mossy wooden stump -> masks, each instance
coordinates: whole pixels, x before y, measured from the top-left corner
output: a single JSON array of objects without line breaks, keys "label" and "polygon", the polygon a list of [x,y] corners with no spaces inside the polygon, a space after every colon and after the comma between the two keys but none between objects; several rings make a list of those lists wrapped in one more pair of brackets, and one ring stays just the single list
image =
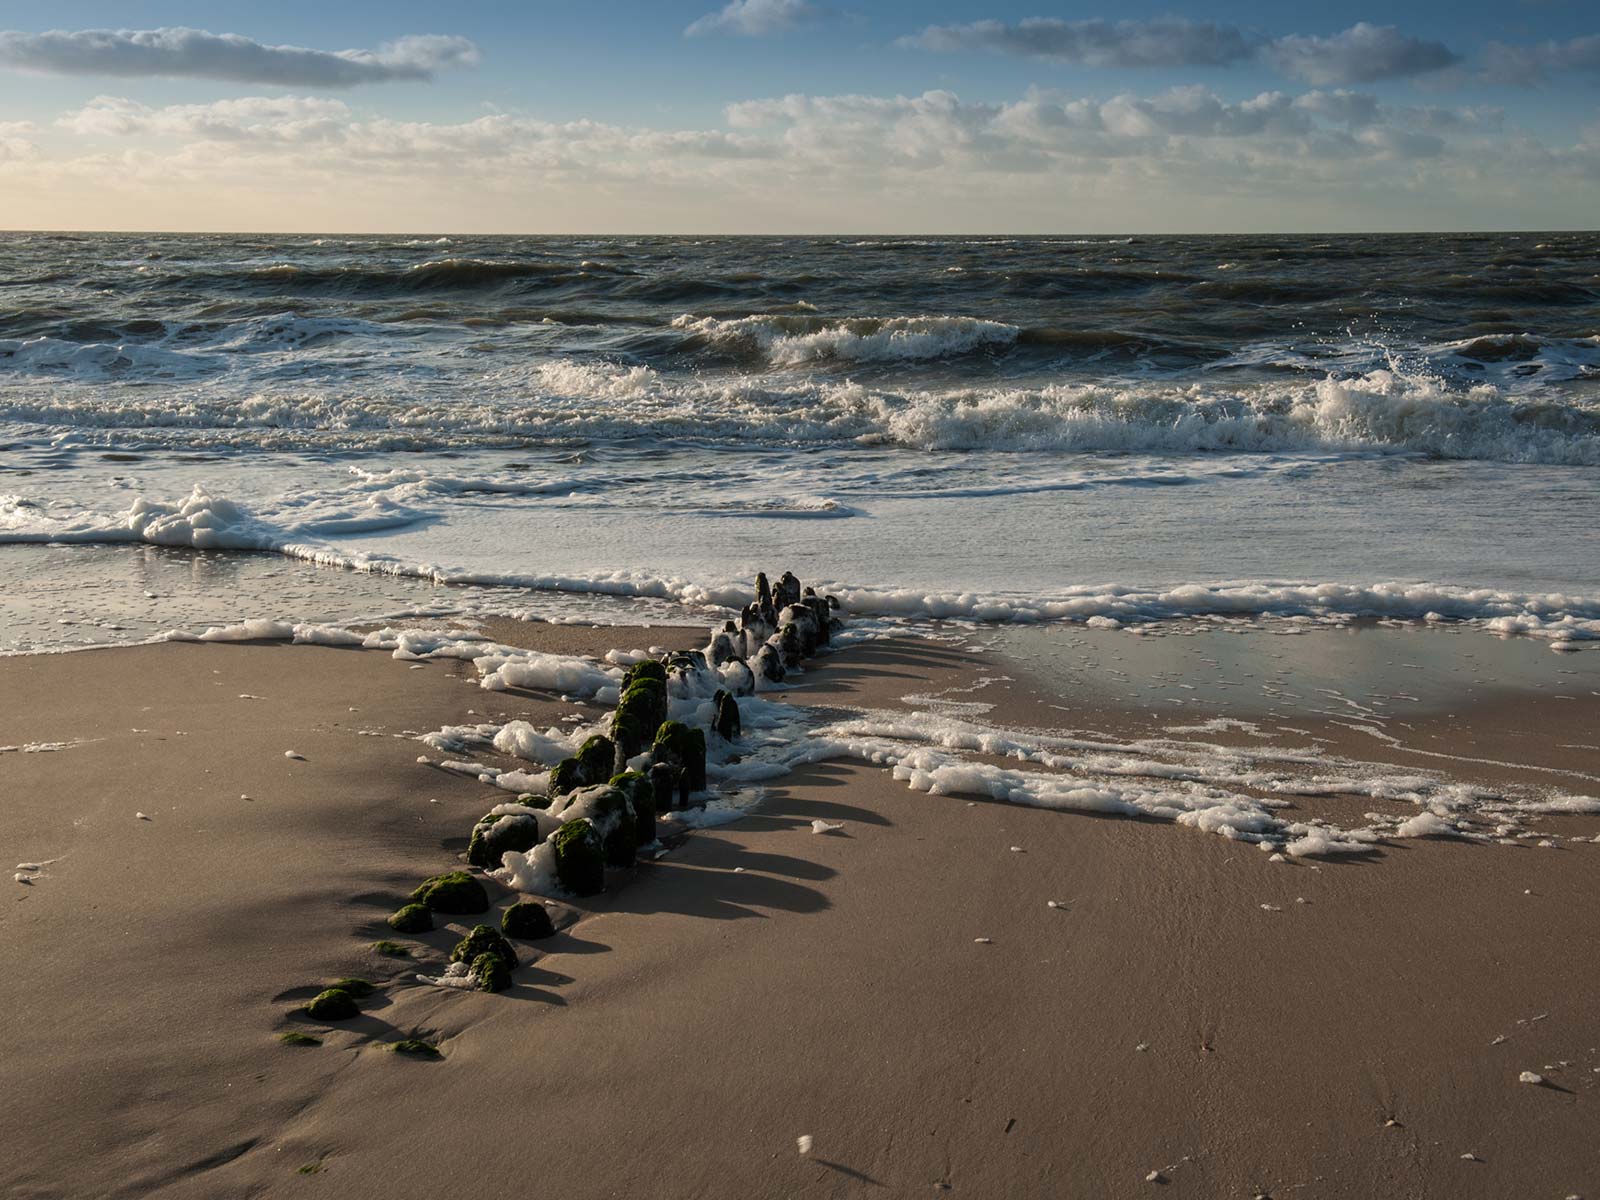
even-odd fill
[{"label": "mossy wooden stump", "polygon": [[407,933],[419,933],[431,931],[434,927],[431,913],[427,906],[419,903],[411,903],[404,906],[387,918],[387,923],[398,932]]},{"label": "mossy wooden stump", "polygon": [[458,870],[433,877],[427,880],[412,893],[412,900],[432,911],[452,915],[468,915],[484,912],[489,909],[488,895],[481,882],[465,871]]},{"label": "mossy wooden stump", "polygon": [[502,918],[502,932],[508,937],[513,937],[523,940],[537,940],[553,936],[557,930],[544,904],[536,901],[522,901],[507,908]]},{"label": "mossy wooden stump", "polygon": [[359,1008],[354,997],[347,991],[341,988],[330,988],[315,996],[305,1007],[306,1014],[316,1020],[330,1022],[350,1019],[359,1015]]},{"label": "mossy wooden stump", "polygon": [[491,813],[482,817],[474,828],[467,853],[467,859],[470,864],[486,870],[500,868],[505,851],[526,852],[541,841],[538,819],[530,815],[516,814],[498,815]]},{"label": "mossy wooden stump", "polygon": [[676,721],[667,721],[658,728],[653,747],[657,760],[671,762],[680,767],[687,776],[689,792],[703,792],[706,787],[706,743],[703,731]]},{"label": "mossy wooden stump", "polygon": [[563,887],[578,896],[598,895],[605,890],[604,868],[605,862],[604,849],[598,834],[587,819],[579,818],[567,823],[553,833],[549,839],[555,853],[557,877]]}]

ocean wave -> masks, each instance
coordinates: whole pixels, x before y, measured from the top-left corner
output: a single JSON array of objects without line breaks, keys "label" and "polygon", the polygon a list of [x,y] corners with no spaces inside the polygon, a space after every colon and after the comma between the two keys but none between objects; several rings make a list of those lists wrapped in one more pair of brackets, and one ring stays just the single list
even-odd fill
[{"label": "ocean wave", "polygon": [[1194,386],[1188,388],[1071,386],[916,396],[904,404],[880,406],[884,440],[924,449],[1181,454],[1200,452],[1376,452],[1417,454],[1443,458],[1576,465],[1600,465],[1600,410],[1556,403],[1529,404],[1512,401],[1490,386],[1455,391],[1428,377],[1381,370],[1354,379],[1325,378],[1310,385],[1229,392]]},{"label": "ocean wave", "polygon": [[1016,342],[1021,329],[1005,323],[959,316],[871,317],[836,319],[798,315],[742,317],[732,320],[685,315],[675,319],[672,326],[714,345],[730,345],[756,351],[773,365],[791,366],[831,359],[859,362],[888,362],[938,359],[1007,348]]},{"label": "ocean wave", "polygon": [[1432,361],[1455,360],[1488,373],[1496,373],[1500,380],[1530,379],[1542,383],[1573,380],[1600,380],[1600,335],[1577,338],[1566,338],[1523,333],[1492,333],[1423,348],[1422,355]]},{"label": "ocean wave", "polygon": [[177,350],[141,343],[76,342],[48,336],[23,339],[0,339],[0,368],[27,373],[62,373],[93,379],[132,377],[151,380],[188,380],[223,369],[225,363],[215,356]]},{"label": "ocean wave", "polygon": [[123,394],[98,390],[28,395],[0,393],[0,419],[18,435],[69,445],[111,440],[143,446],[286,447],[362,450],[660,439],[754,445],[899,446],[916,450],[1186,455],[1221,453],[1402,455],[1567,466],[1600,466],[1600,405],[1521,398],[1487,382],[1462,389],[1427,374],[1385,369],[1354,376],[1235,387],[1151,382],[892,391],[847,381],[684,378],[649,368],[557,359],[489,371],[473,396],[414,396],[404,382],[371,381],[371,391],[231,393],[227,390]]}]

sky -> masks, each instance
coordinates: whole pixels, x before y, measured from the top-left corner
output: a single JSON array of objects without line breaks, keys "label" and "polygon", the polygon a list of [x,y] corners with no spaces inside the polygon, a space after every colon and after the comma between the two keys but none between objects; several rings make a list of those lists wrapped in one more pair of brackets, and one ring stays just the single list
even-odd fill
[{"label": "sky", "polygon": [[0,228],[450,233],[1183,232],[1593,228],[1600,224],[1600,8],[1590,0],[1522,0],[1308,5],[1222,0],[1200,6],[940,0],[849,4],[820,0],[629,0],[482,2],[79,3],[0,4]]}]

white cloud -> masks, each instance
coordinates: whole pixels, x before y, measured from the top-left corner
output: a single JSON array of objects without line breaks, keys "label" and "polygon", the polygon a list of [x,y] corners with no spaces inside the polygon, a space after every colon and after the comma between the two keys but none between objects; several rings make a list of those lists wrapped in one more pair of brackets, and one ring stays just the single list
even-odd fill
[{"label": "white cloud", "polygon": [[484,157],[486,166],[605,164],[606,160],[648,155],[668,159],[723,159],[763,157],[772,149],[756,139],[724,131],[665,131],[634,129],[585,120],[559,124],[499,113],[460,123],[415,122],[362,118],[341,101],[315,97],[249,97],[198,104],[151,107],[126,98],[101,96],[58,119],[56,127],[86,138],[181,142],[190,155],[198,153],[213,159],[293,152],[303,157],[328,156],[329,165],[374,162],[470,165]]},{"label": "white cloud", "polygon": [[1509,223],[1495,213],[1516,212],[1522,223],[1568,224],[1600,205],[1600,136],[1573,147],[1545,146],[1522,132],[1501,133],[1497,109],[1397,108],[1358,91],[1265,92],[1235,101],[1200,86],[1095,98],[1036,89],[1008,102],[969,101],[942,89],[911,95],[792,95],[736,103],[707,128],[665,129],[587,121],[552,122],[501,113],[458,122],[405,121],[364,113],[337,100],[312,96],[246,97],[207,104],[150,106],[115,96],[101,96],[42,130],[0,125],[0,182],[11,224],[194,227],[395,227],[712,230],[1213,227]]},{"label": "white cloud", "polygon": [[1514,46],[1493,42],[1485,49],[1483,74],[1489,81],[1517,86],[1532,86],[1545,82],[1550,74],[1565,72],[1584,72],[1600,75],[1600,35],[1590,35],[1563,42],[1551,41],[1532,46]]},{"label": "white cloud", "polygon": [[26,121],[14,121],[12,122],[0,122],[0,163],[11,160],[20,160],[34,157],[39,150],[32,140],[34,129],[33,123]]},{"label": "white cloud", "polygon": [[1100,67],[1226,66],[1251,57],[1256,47],[1238,28],[1171,18],[1140,21],[1111,22],[1101,19],[1069,21],[1053,18],[1028,18],[1013,25],[990,19],[962,25],[930,26],[920,34],[901,39],[900,44],[938,51],[989,50],[1058,62]]},{"label": "white cloud", "polygon": [[1456,64],[1460,58],[1441,43],[1414,38],[1393,27],[1361,22],[1338,34],[1327,37],[1292,35],[1275,39],[1263,51],[1268,62],[1282,74],[1318,86],[1409,77],[1436,71]]},{"label": "white cloud", "polygon": [[1353,92],[1341,89],[1334,91],[1312,91],[1299,96],[1295,102],[1298,108],[1334,123],[1354,128],[1370,125],[1379,119],[1380,107],[1376,97],[1369,93]]},{"label": "white cloud", "polygon": [[699,36],[717,33],[726,33],[747,36],[763,36],[790,30],[821,15],[821,9],[806,0],[731,0],[722,9],[706,14],[689,25],[685,30],[686,36]]},{"label": "white cloud", "polygon": [[437,35],[408,36],[373,50],[325,51],[257,42],[239,35],[177,27],[148,30],[109,30],[51,31],[42,33],[0,32],[0,66],[43,73],[136,77],[189,77],[287,86],[341,88],[368,83],[427,80],[439,69],[476,63],[478,49],[467,39]]},{"label": "white cloud", "polygon": [[1172,18],[1112,22],[1102,19],[1068,21],[1055,18],[1028,18],[1013,24],[988,19],[960,25],[931,26],[916,35],[901,39],[899,44],[937,51],[987,50],[1061,63],[1101,68],[1230,67],[1260,58],[1280,73],[1315,85],[1365,82],[1430,73],[1457,63],[1459,58],[1441,43],[1412,38],[1393,27],[1360,23],[1336,35],[1326,37],[1291,35],[1268,40],[1244,32],[1234,26]]},{"label": "white cloud", "polygon": [[86,137],[123,137],[142,134],[197,140],[242,140],[259,139],[291,143],[338,136],[346,126],[351,110],[340,101],[308,97],[251,97],[198,104],[153,108],[125,98],[100,95],[78,110],[64,115],[57,122],[58,127]]}]

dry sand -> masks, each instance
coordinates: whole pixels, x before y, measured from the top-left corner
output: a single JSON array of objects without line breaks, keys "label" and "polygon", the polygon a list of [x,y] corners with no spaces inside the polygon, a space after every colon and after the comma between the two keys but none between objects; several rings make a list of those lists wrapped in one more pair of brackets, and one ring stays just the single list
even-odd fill
[{"label": "dry sand", "polygon": [[[607,895],[572,912],[503,996],[450,992],[406,982],[418,965],[373,956],[382,918],[421,877],[448,868],[488,796],[477,782],[419,767],[412,732],[480,719],[553,721],[574,708],[552,698],[482,692],[465,664],[408,665],[378,653],[300,647],[170,645],[0,661],[4,744],[90,739],[53,752],[0,754],[0,839],[20,860],[58,858],[0,909],[7,958],[0,1194],[8,1196],[423,1196],[445,1191],[566,1197],[977,1196],[1569,1197],[1599,1195],[1600,845],[1554,850],[1411,841],[1367,862],[1271,864],[1255,849],[1168,825],[1065,814],[911,792],[875,768],[827,764],[789,776],[747,820],[695,834]],[[948,646],[901,642],[844,652],[813,674],[795,699],[876,705],[969,682],[986,664]],[[351,973],[395,982],[315,1049],[277,1043],[317,984]],[[529,629],[527,638],[594,650],[666,640],[662,632]],[[440,1040],[443,1062],[408,1061],[383,1046],[414,1029]],[[412,942],[424,967],[440,967],[454,935],[444,930]],[[1013,680],[1015,713],[1037,711],[1039,701]],[[816,817],[844,824],[838,834],[812,834]]]}]

